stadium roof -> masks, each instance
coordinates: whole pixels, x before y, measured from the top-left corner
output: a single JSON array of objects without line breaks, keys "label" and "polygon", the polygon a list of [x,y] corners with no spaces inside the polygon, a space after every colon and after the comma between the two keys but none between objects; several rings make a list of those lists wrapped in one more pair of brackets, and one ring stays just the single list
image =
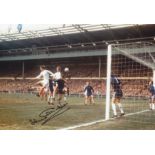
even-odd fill
[{"label": "stadium roof", "polygon": [[[36,38],[52,36],[64,35],[69,34],[82,33],[96,31],[113,29],[120,28],[128,27],[132,26],[136,26],[132,24],[118,24],[120,25],[104,24],[93,25],[87,24],[76,24],[68,25],[62,24],[64,25],[32,25],[31,28],[28,29],[28,27],[24,29],[19,33],[17,28],[17,30],[13,29],[12,31],[11,27],[8,27],[8,32],[6,32],[6,28],[3,34],[3,29],[1,30],[0,37],[0,42],[18,40],[29,39]],[[12,32],[13,30],[13,34]],[[41,29],[38,29],[39,28]]]},{"label": "stadium roof", "polygon": [[77,44],[81,46],[81,45],[89,43],[95,46],[97,42],[101,42],[107,43],[105,42],[115,41],[115,42],[123,40],[129,40],[135,38],[151,37],[155,36],[155,24],[146,24],[148,25],[142,24],[109,24],[100,24],[96,25],[84,24],[74,24],[66,25],[62,24],[64,25],[45,25],[41,26],[41,25],[36,28],[33,25],[32,28],[31,28],[23,30],[19,33],[20,32],[6,32],[2,34],[1,32],[0,37],[0,50],[6,50],[13,49],[26,48],[52,46],[55,48],[59,46],[65,46],[70,48],[73,45]]}]

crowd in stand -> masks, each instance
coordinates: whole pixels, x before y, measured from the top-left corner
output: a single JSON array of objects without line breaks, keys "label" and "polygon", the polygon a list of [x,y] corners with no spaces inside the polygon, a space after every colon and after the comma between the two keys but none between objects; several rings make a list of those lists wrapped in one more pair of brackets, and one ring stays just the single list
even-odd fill
[{"label": "crowd in stand", "polygon": [[140,80],[136,79],[138,80],[134,79],[134,80],[132,79],[130,80],[122,80],[122,88],[124,96],[140,96],[138,97],[145,96],[149,96],[148,85],[149,81],[147,80]]},{"label": "crowd in stand", "polygon": [[[79,93],[77,94],[82,94],[83,92],[86,81],[89,81],[94,88],[95,92],[95,94],[100,95],[100,94],[105,95],[106,95],[106,81],[101,79],[97,80],[93,80],[90,78],[95,77],[99,77],[99,67],[97,63],[88,63],[82,62],[81,64],[79,63],[75,64],[73,63],[69,65],[64,65],[65,66],[69,67],[71,77],[76,77],[80,79],[69,80],[69,84],[70,92],[74,94]],[[116,74],[120,76],[121,77],[128,77],[128,80],[121,80],[122,82],[122,87],[124,95],[125,96],[147,96],[149,95],[148,88],[148,80],[138,80],[130,78],[131,77],[142,77],[147,76],[145,77],[150,77],[152,73],[153,72],[148,69],[144,67],[142,71],[142,67],[138,69],[138,67],[135,68],[127,65],[125,67],[117,71],[118,67],[114,66],[112,66],[112,70],[114,70]],[[33,86],[33,85],[30,81],[32,80],[25,80],[27,79],[22,80],[18,80],[15,78],[23,76],[22,75],[22,71],[21,69],[7,70],[3,69],[5,71],[1,70],[0,75],[0,77],[13,77],[14,79],[15,80],[7,80],[1,79],[0,82],[0,91],[3,92],[29,92],[36,91],[37,88]],[[32,66],[31,68],[25,69],[25,77],[34,77],[38,75],[40,71],[39,69],[39,65],[37,66]],[[100,76],[102,77],[106,77],[106,65],[102,62]],[[50,70],[54,72],[54,65],[52,69],[52,65],[50,65]],[[85,80],[81,78],[86,77],[90,80]],[[120,66],[124,67],[123,65]],[[15,67],[16,69],[16,64]],[[63,68],[63,64],[62,67]]]},{"label": "crowd in stand", "polygon": [[33,87],[33,84],[32,86],[30,80],[13,80],[9,79],[11,80],[0,80],[0,92],[16,93],[18,92],[23,93],[27,92],[31,92],[37,89],[37,87]]},{"label": "crowd in stand", "polygon": [[[18,92],[25,93],[30,92],[37,91],[38,88],[31,83],[31,80],[0,80],[0,92],[5,92],[14,93]],[[83,94],[84,88],[86,81],[90,81],[90,83],[93,87],[96,95],[106,95],[106,81],[104,80],[88,80],[78,79],[76,80],[69,80],[68,85],[70,89],[70,93],[73,94]],[[148,80],[122,80],[122,89],[125,97],[126,96],[147,96],[149,95],[148,88]]]}]

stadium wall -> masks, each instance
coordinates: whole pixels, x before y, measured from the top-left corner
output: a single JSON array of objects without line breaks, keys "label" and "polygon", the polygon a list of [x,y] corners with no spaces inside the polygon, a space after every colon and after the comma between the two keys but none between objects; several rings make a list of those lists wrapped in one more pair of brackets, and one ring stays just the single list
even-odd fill
[{"label": "stadium wall", "polygon": [[106,52],[108,51],[105,49],[101,50],[91,50],[85,51],[87,50],[81,51],[75,51],[61,52],[46,54],[30,55],[25,55],[21,56],[23,55],[15,56],[6,56],[0,57],[0,61],[14,61],[29,60],[44,59],[49,59],[64,58],[70,58],[83,57],[98,56],[103,56],[107,54]]}]

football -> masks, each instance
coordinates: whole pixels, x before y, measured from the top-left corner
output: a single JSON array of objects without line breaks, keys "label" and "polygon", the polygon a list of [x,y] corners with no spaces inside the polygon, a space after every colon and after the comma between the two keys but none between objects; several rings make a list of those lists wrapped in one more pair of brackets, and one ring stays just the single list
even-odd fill
[{"label": "football", "polygon": [[69,72],[69,68],[67,67],[65,67],[64,71],[67,72]]}]

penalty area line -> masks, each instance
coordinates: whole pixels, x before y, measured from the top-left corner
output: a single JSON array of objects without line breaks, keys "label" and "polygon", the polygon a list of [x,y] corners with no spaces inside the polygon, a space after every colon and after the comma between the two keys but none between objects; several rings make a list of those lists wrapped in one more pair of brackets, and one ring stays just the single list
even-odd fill
[{"label": "penalty area line", "polygon": [[[60,130],[71,130],[76,129],[82,127],[90,126],[95,124],[105,122],[111,120],[118,119],[116,118],[111,118],[108,120],[104,119],[96,120],[98,121],[93,121],[88,123],[84,123],[77,125],[72,126],[64,128],[57,129]],[[133,115],[139,114],[150,111],[148,110],[144,110],[142,111],[131,113],[126,114],[122,117],[132,116]]]}]

